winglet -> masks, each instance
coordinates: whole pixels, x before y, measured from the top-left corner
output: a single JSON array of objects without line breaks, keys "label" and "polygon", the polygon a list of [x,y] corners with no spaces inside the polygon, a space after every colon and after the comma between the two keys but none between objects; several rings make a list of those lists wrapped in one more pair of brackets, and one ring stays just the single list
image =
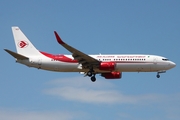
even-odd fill
[{"label": "winglet", "polygon": [[54,33],[59,44],[65,44],[60,37],[56,31],[54,31]]}]

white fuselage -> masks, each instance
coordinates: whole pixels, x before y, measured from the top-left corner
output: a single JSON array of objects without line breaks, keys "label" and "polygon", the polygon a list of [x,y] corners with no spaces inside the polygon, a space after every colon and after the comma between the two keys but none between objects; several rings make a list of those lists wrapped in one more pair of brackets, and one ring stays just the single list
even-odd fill
[{"label": "white fuselage", "polygon": [[99,74],[106,79],[120,79],[122,76],[122,72],[157,72],[157,78],[161,77],[160,76],[159,73],[163,73],[172,68],[176,66],[177,65],[173,62],[164,57],[155,55],[133,54],[122,54],[100,55],[102,54],[96,55],[88,55],[73,47],[64,42],[60,37],[56,31],[54,31],[55,36],[58,43],[72,54],[70,55],[66,55],[60,54],[56,55],[44,52],[37,50],[33,44],[31,42],[20,29],[19,27],[13,25],[12,30],[13,34],[17,53],[7,49],[4,49],[5,51],[15,58],[17,62],[28,66],[40,69],[59,72],[79,72],[87,76],[91,77],[91,81],[95,83],[96,79],[95,74]]},{"label": "white fuselage", "polygon": [[[176,64],[163,57],[154,55],[149,55],[135,54],[129,55],[131,54],[127,55],[88,55],[100,61],[105,62],[115,62],[116,64],[115,70],[113,71],[126,72],[152,72],[165,71],[174,67],[175,65]],[[17,60],[17,62],[24,64],[30,67],[34,67],[39,69],[50,70],[48,71],[67,72],[86,72],[90,69],[83,69],[79,63],[75,61],[71,55],[63,55],[66,57],[71,59],[71,61],[63,61],[55,59],[58,58],[58,55],[57,54],[55,58],[51,58],[43,55],[41,56],[29,56],[30,59],[28,60]],[[97,69],[93,69],[97,72],[110,72],[108,71],[104,71]]]}]

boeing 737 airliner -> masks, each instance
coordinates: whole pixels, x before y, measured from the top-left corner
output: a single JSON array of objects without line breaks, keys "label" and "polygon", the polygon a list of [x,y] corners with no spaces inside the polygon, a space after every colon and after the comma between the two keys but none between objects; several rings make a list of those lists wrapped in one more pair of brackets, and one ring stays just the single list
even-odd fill
[{"label": "boeing 737 airliner", "polygon": [[56,55],[44,52],[37,50],[34,46],[23,33],[20,29],[19,27],[12,27],[12,30],[15,42],[16,50],[17,48],[17,53],[6,49],[4,50],[7,52],[11,55],[16,59],[16,62],[26,65],[29,67],[34,67],[40,69],[52,71],[63,72],[79,72],[84,75],[87,76],[91,77],[91,81],[95,83],[96,79],[95,75],[98,74],[107,79],[120,79],[122,76],[122,72],[157,72],[157,78],[161,77],[160,76],[159,73],[164,73],[168,70],[176,66],[177,65],[173,62],[164,57],[155,55],[135,54],[118,54],[104,55],[106,54],[100,55],[102,54],[96,55],[88,55],[72,47],[64,42],[57,33],[58,32],[54,31],[57,42],[71,53],[71,55],[67,55],[61,54]]}]

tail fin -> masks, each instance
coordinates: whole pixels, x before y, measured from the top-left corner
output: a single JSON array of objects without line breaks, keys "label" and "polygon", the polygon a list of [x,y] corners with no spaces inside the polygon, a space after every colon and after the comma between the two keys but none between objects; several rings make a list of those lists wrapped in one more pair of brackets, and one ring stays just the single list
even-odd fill
[{"label": "tail fin", "polygon": [[19,27],[12,27],[12,30],[14,38],[17,51],[17,53],[18,53],[25,56],[34,56],[41,55],[40,53],[28,39],[23,33],[20,29]]}]

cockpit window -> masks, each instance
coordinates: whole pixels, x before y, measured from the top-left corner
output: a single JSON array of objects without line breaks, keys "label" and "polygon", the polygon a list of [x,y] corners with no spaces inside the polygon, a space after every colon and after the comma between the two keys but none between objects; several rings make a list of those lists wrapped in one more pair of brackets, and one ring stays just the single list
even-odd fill
[{"label": "cockpit window", "polygon": [[161,59],[164,61],[169,61],[169,59],[165,58]]}]

